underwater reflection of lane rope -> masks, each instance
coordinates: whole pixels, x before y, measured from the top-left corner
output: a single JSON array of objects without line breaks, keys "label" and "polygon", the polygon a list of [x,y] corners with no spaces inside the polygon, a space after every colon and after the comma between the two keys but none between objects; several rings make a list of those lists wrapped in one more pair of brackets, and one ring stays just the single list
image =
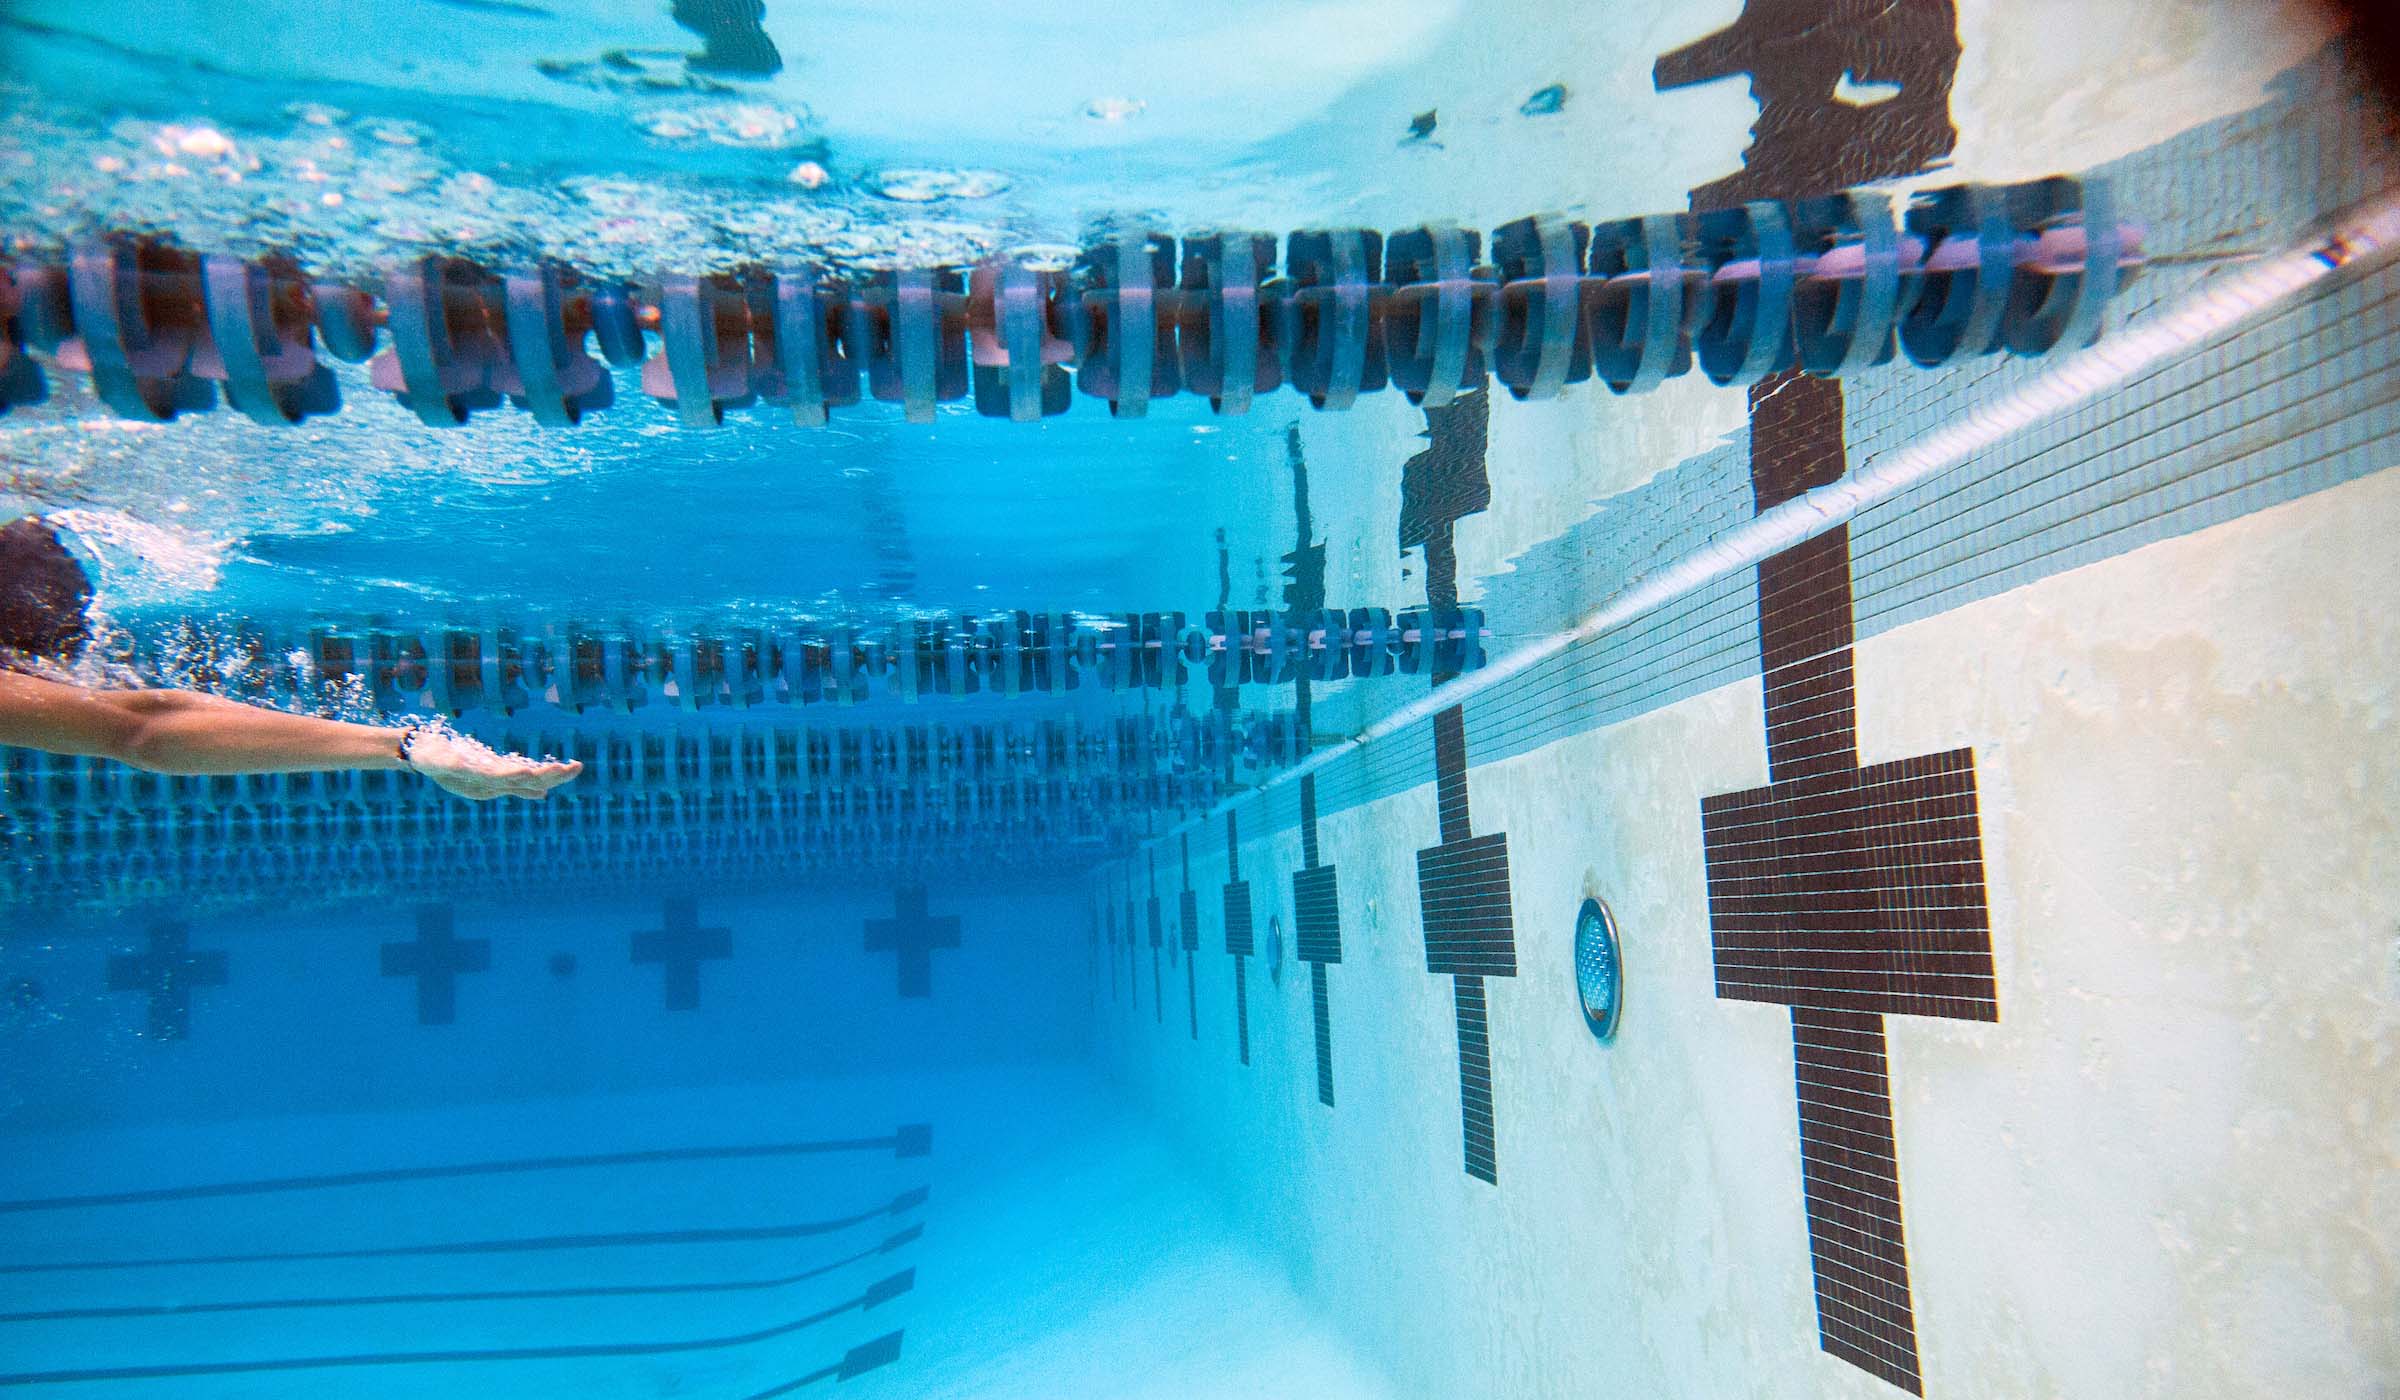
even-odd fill
[{"label": "underwater reflection of lane rope", "polygon": [[12,751],[0,758],[0,805],[16,837],[11,898],[81,904],[96,900],[352,899],[369,890],[434,897],[497,882],[495,888],[680,893],[777,875],[839,874],[864,880],[926,864],[994,859],[1025,873],[1078,868],[1146,832],[1151,814],[1200,811],[1228,790],[1218,773],[1263,774],[1299,755],[1288,715],[1245,716],[1239,730],[1220,730],[1213,715],[1180,729],[1155,716],[1149,721],[811,726],[762,722],[653,724],[602,716],[579,720],[553,711],[544,720],[477,731],[524,751],[577,755],[588,766],[583,780],[541,804],[471,807],[391,772],[168,779],[102,760]]}]

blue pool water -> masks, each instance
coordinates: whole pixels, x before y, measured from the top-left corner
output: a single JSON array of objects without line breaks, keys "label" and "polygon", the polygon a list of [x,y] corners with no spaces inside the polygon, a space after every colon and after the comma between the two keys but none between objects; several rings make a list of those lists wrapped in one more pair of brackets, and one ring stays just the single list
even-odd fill
[{"label": "blue pool water", "polygon": [[2384,1394],[2395,1381],[2400,947],[2392,942],[2395,347],[2393,146],[2375,29],[2330,5],[1807,0],[806,5],[786,0],[167,0],[125,8],[4,0],[0,33],[0,518],[47,517],[94,580],[95,646],[52,677],[106,689],[166,686],[393,729],[427,723],[587,769],[545,802],[464,803],[401,771],[162,776],[106,759],[0,746],[0,1390],[49,1397],[1356,1397]]}]

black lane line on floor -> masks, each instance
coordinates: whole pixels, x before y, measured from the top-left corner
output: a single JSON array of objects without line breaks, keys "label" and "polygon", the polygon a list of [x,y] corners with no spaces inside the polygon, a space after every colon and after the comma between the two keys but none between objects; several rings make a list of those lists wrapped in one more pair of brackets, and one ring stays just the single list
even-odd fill
[{"label": "black lane line on floor", "polygon": [[732,1160],[890,1150],[902,1157],[925,1155],[931,1145],[929,1125],[905,1125],[888,1137],[663,1149],[389,1169],[215,1183],[89,1195],[0,1200],[0,1214],[154,1203],[400,1183],[482,1175],[501,1175],[706,1160]]},{"label": "black lane line on floor", "polygon": [[921,1237],[922,1226],[911,1225],[873,1246],[803,1271],[774,1278],[661,1284],[601,1285],[555,1288],[233,1300],[191,1303],[99,1306],[0,1314],[0,1324],[171,1317],[239,1312],[411,1305],[564,1300],[568,1299],[732,1293],[780,1288],[815,1279],[867,1260],[896,1252]]},{"label": "black lane line on floor", "polygon": [[751,1395],[747,1400],[773,1400],[819,1382],[837,1377],[843,1369],[841,1365],[837,1364],[823,1368]]},{"label": "black lane line on floor", "polygon": [[358,1367],[597,1359],[687,1353],[749,1345],[782,1337],[855,1310],[866,1310],[913,1289],[914,1271],[910,1268],[876,1283],[857,1296],[811,1314],[751,1332],[715,1337],[677,1340],[563,1345],[552,1347],[368,1353],[341,1355],[59,1370],[0,1374],[0,1387],[81,1382],[115,1382]]},{"label": "black lane line on floor", "polygon": [[884,1206],[847,1217],[788,1225],[557,1236],[330,1250],[272,1252],[145,1259],[0,1264],[0,1274],[116,1271],[226,1265],[537,1252],[613,1247],[687,1245],[802,1238],[826,1234],[901,1213],[925,1202],[929,1188],[919,1187],[902,1193]]}]

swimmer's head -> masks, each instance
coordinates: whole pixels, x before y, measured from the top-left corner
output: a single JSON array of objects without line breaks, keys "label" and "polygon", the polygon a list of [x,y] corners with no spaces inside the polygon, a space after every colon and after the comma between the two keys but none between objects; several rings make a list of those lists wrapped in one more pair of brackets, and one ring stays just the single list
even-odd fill
[{"label": "swimmer's head", "polygon": [[35,659],[63,663],[74,661],[91,637],[89,606],[93,591],[89,576],[60,540],[55,530],[39,517],[23,517],[0,526],[0,658]]}]

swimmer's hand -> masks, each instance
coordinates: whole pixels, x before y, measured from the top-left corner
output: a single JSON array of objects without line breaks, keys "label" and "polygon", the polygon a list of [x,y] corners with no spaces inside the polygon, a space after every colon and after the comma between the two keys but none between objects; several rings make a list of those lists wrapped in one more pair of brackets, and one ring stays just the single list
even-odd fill
[{"label": "swimmer's hand", "polygon": [[501,754],[476,740],[443,727],[427,726],[414,730],[406,763],[446,791],[479,802],[501,796],[541,800],[554,788],[578,776],[584,769],[580,762],[540,761],[513,754]]}]

